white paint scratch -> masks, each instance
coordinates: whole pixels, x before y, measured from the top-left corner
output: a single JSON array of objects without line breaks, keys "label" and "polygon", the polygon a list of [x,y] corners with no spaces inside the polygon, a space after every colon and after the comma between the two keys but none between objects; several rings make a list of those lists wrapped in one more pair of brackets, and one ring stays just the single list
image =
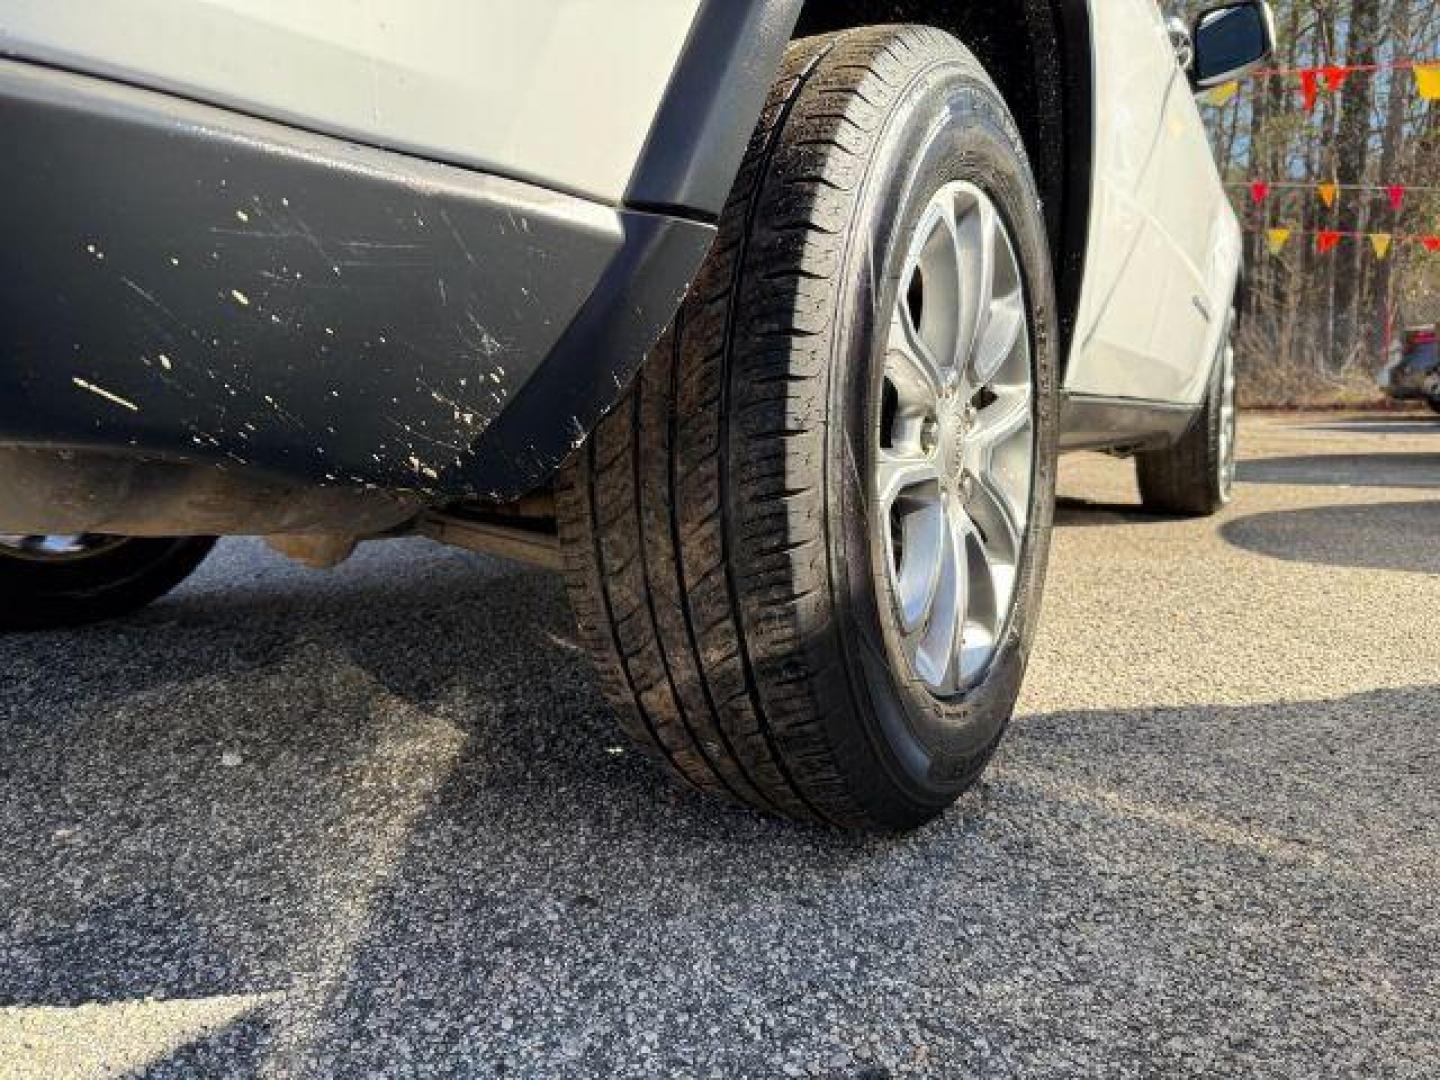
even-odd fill
[{"label": "white paint scratch", "polygon": [[250,300],[245,294],[237,289],[231,289],[231,296],[241,305],[246,307],[250,306]]},{"label": "white paint scratch", "polygon": [[78,377],[72,377],[72,381],[75,385],[107,400],[135,412],[140,411],[139,406],[128,400],[114,393]]}]

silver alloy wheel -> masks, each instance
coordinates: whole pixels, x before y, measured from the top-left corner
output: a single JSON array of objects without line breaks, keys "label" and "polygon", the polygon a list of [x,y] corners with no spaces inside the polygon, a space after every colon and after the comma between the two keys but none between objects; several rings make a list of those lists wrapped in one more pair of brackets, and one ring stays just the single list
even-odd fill
[{"label": "silver alloy wheel", "polygon": [[0,534],[0,554],[36,561],[49,562],[71,561],[88,557],[122,544],[126,538],[96,534],[62,535],[22,535]]},{"label": "silver alloy wheel", "polygon": [[1004,634],[1012,607],[1028,518],[1036,457],[1030,334],[1020,265],[1006,226],[992,199],[971,183],[955,182],[940,189],[925,210],[907,254],[888,337],[873,479],[879,564],[888,579],[905,655],[915,675],[937,696],[951,696],[982,678]]},{"label": "silver alloy wheel", "polygon": [[[1228,330],[1220,358],[1222,383],[1221,394],[1218,449],[1219,469],[1219,493],[1222,504],[1231,501],[1236,473],[1237,415],[1236,398],[1235,348],[1232,333]],[[1232,313],[1231,324],[1233,328],[1234,318]]]}]

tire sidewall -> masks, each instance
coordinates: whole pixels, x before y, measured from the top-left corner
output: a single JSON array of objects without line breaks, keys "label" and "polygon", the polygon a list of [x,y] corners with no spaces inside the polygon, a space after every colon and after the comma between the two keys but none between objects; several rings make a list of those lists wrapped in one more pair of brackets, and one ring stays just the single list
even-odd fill
[{"label": "tire sidewall", "polygon": [[180,538],[128,538],[115,547],[91,555],[51,562],[27,559],[0,553],[0,630],[40,630],[84,624],[127,613],[163,595],[190,575],[215,545],[212,537],[184,537]]},{"label": "tire sidewall", "polygon": [[[1040,202],[1016,130],[994,85],[958,57],[921,73],[888,116],[889,128],[867,173],[844,269],[830,414],[844,419],[830,429],[828,506],[838,581],[834,582],[851,679],[874,755],[886,766],[884,779],[855,772],[852,779],[878,797],[899,795],[898,816],[943,808],[974,781],[1003,733],[1019,693],[1037,623],[1053,513],[1055,478],[1057,350],[1053,279]],[[950,181],[969,181],[987,193],[1001,212],[1020,261],[1030,315],[1035,436],[1035,475],[1012,615],[986,676],[965,694],[941,702],[915,677],[902,653],[886,575],[871,556],[870,476],[883,373],[884,327],[895,304],[909,240],[933,194]]]},{"label": "tire sidewall", "polygon": [[[1225,389],[1227,371],[1234,363],[1233,349],[1236,320],[1233,311],[1227,314],[1227,320],[1211,366],[1212,370],[1206,398],[1205,417],[1207,443],[1205,480],[1208,498],[1213,511],[1218,511],[1232,503],[1234,494],[1233,483],[1227,488],[1223,478],[1226,464],[1223,448]],[[1230,453],[1236,454],[1235,441],[1232,437]]]}]

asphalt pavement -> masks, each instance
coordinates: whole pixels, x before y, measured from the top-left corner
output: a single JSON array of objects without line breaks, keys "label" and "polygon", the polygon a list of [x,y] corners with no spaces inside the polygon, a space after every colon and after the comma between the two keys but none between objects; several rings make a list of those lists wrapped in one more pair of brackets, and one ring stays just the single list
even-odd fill
[{"label": "asphalt pavement", "polygon": [[1213,522],[1139,516],[1130,467],[1099,456],[1067,460],[1044,624],[1017,721],[988,779],[940,822],[904,839],[860,839],[780,823],[677,791],[619,742],[575,639],[562,589],[553,575],[415,540],[369,544],[336,572],[304,571],[252,541],[227,541],[184,588],[135,618],[79,632],[0,638],[0,1076],[279,1077],[377,1076],[616,1077],[1434,1077],[1440,1048],[1440,422],[1416,415],[1245,417],[1238,502]]}]

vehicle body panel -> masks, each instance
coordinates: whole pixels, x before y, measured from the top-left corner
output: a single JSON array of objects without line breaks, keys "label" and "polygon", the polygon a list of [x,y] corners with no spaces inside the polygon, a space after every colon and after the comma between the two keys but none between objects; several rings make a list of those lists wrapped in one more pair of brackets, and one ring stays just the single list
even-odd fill
[{"label": "vehicle body panel", "polygon": [[0,158],[0,342],[0,444],[150,455],[254,471],[295,481],[427,491],[437,497],[520,494],[564,459],[662,330],[714,234],[713,226],[611,207],[519,182],[358,145],[129,86],[18,62],[0,60],[0,124],[23,153]]},{"label": "vehicle body panel", "polygon": [[[10,287],[0,299],[0,447],[154,458],[307,484],[416,492],[433,501],[513,498],[541,486],[619,396],[680,302],[714,235],[713,224],[800,8],[797,0],[606,0],[280,3],[276,0],[121,0],[101,6],[70,0],[0,0],[0,109],[14,152],[0,168],[0,255]],[[1067,257],[1081,295],[1066,389],[1080,446],[1134,446],[1137,433],[1168,438],[1202,396],[1239,267],[1238,227],[1219,183],[1193,99],[1150,0],[1090,0],[1094,96],[1079,113],[1094,119],[1093,145],[1072,157],[1092,185],[1084,263]],[[48,532],[43,521],[9,528]]]},{"label": "vehicle body panel", "polygon": [[1241,257],[1240,228],[1219,179],[1201,117],[1154,0],[1109,0],[1091,3],[1096,94],[1091,213],[1085,280],[1066,380],[1068,393],[1192,405],[1201,402],[1237,281]]},{"label": "vehicle body panel", "polygon": [[168,92],[312,130],[534,182],[615,204],[625,193],[701,0],[580,0],[425,0],[407,3],[363,0],[8,0],[0,6],[0,52]]}]

